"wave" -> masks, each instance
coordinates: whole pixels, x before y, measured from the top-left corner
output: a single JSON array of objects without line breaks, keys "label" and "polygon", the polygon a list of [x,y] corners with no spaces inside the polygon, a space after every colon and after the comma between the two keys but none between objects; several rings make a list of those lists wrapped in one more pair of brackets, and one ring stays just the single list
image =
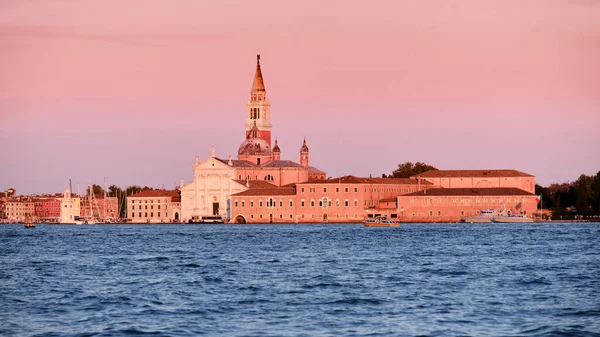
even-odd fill
[{"label": "wave", "polygon": [[342,284],[337,282],[334,282],[330,283],[322,283],[312,284],[302,285],[302,288],[307,289],[322,288],[326,288],[335,287],[333,288],[341,287],[344,285]]},{"label": "wave", "polygon": [[330,302],[322,303],[325,304],[334,304],[353,305],[380,305],[385,303],[386,301],[378,299],[362,298],[346,298],[348,299],[343,299]]},{"label": "wave", "polygon": [[143,262],[160,261],[168,261],[169,259],[168,257],[162,256],[159,256],[155,257],[145,258],[137,259],[138,262]]}]

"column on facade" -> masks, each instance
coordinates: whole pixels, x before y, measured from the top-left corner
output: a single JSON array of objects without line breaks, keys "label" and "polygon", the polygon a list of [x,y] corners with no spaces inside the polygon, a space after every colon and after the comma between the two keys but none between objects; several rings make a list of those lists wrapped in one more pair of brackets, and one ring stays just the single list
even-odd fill
[{"label": "column on facade", "polygon": [[191,216],[193,217],[193,216],[198,214],[198,201],[199,203],[198,187],[199,175],[196,175],[194,181],[194,200],[193,211]]},{"label": "column on facade", "polygon": [[209,206],[208,204],[209,200],[208,195],[208,181],[209,177],[208,173],[203,175],[204,179],[204,206],[203,213],[206,214]]},{"label": "column on facade", "polygon": [[[222,215],[221,209],[223,209],[223,202],[224,198],[223,193],[223,174],[219,174],[220,195],[219,200],[220,200],[219,209],[219,214]],[[225,208],[226,210],[226,205]]]}]

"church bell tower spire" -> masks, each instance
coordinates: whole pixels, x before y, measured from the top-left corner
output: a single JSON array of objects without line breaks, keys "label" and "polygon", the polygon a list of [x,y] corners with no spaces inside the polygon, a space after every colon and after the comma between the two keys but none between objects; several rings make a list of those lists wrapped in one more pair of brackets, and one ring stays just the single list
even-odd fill
[{"label": "church bell tower spire", "polygon": [[246,139],[255,124],[261,138],[267,141],[270,147],[271,145],[271,134],[270,107],[271,105],[267,97],[260,63],[260,55],[257,55],[257,60],[256,69],[250,96],[246,105],[247,115],[247,119],[245,125]]}]

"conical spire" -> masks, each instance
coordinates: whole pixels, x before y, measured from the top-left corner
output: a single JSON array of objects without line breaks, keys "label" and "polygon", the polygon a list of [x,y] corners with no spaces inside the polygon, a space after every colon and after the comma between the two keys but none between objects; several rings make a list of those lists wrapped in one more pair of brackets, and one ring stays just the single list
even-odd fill
[{"label": "conical spire", "polygon": [[279,148],[277,139],[275,139],[275,144],[273,148],[273,152],[280,152],[280,148]]},{"label": "conical spire", "polygon": [[261,92],[266,92],[265,88],[262,74],[260,64],[260,56],[261,55],[257,54],[257,63],[255,75],[252,88],[252,93]]}]

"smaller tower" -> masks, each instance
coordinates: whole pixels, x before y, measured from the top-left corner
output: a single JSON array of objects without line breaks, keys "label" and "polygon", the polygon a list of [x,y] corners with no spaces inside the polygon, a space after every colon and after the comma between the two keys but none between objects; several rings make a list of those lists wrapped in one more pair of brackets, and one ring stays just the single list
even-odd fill
[{"label": "smaller tower", "polygon": [[280,153],[280,147],[279,149],[277,138],[275,141],[275,144],[272,150],[273,161],[279,161],[280,159],[281,154]]},{"label": "smaller tower", "polygon": [[306,144],[306,140],[305,138],[302,146],[300,150],[300,164],[304,167],[308,167],[309,163],[309,150]]}]

